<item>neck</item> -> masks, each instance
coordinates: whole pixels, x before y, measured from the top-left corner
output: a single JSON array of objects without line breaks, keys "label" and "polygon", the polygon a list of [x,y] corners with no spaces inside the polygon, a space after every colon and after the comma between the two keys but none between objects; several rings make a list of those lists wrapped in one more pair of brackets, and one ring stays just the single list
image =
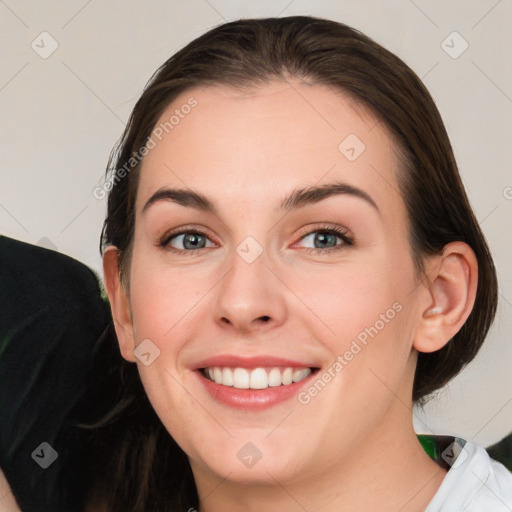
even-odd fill
[{"label": "neck", "polygon": [[[393,421],[392,425],[381,424],[371,435],[360,436],[361,442],[347,449],[346,456],[320,468],[316,467],[306,475],[278,479],[270,474],[267,482],[254,484],[237,482],[227,477],[214,476],[193,467],[200,500],[200,512],[264,510],[270,512],[314,510],[318,512],[336,511],[345,512],[376,510],[383,512],[423,512],[437,491],[446,473],[423,450],[414,431],[410,413],[402,403],[397,401],[395,405],[407,413],[409,420],[402,418],[400,422]],[[390,411],[390,418],[396,418],[396,411]]]}]

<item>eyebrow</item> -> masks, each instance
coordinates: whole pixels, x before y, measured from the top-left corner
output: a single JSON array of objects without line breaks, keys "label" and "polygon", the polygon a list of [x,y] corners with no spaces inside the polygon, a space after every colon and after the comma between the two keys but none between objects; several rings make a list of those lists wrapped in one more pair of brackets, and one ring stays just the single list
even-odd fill
[{"label": "eyebrow", "polygon": [[[278,210],[286,212],[311,204],[314,204],[333,196],[340,195],[346,195],[359,198],[366,202],[379,212],[379,209],[376,203],[368,193],[354,186],[341,182],[336,182],[317,186],[313,186],[296,189],[283,199]],[[218,216],[218,212],[212,201],[204,195],[187,189],[179,189],[163,187],[155,192],[148,200],[141,211],[144,213],[154,204],[161,201],[170,201],[185,207],[191,207],[197,209],[206,213],[210,213]]]}]

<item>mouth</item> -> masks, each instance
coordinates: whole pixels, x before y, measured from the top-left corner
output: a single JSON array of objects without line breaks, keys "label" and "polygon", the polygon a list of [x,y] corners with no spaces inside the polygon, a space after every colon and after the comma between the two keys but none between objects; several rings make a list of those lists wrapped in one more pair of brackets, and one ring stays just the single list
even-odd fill
[{"label": "mouth", "polygon": [[243,358],[231,356],[219,356],[199,363],[193,368],[201,383],[211,397],[221,404],[234,408],[248,410],[259,410],[270,407],[294,398],[311,380],[320,371],[319,367],[309,365],[304,363],[271,357]]},{"label": "mouth", "polygon": [[237,367],[216,367],[210,367],[202,368],[201,371],[204,377],[217,384],[238,389],[249,389],[258,390],[282,386],[288,386],[302,381],[310,375],[315,369],[307,367],[303,368],[281,367],[259,367],[252,369]]}]

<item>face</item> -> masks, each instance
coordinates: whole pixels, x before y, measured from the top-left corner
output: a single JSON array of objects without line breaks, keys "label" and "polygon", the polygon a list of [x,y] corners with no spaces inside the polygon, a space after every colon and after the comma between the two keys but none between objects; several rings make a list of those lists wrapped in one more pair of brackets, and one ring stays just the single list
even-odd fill
[{"label": "face", "polygon": [[[396,179],[398,163],[390,137],[381,123],[340,93],[324,86],[276,81],[244,93],[219,86],[189,90],[176,99],[161,116],[153,135],[154,145],[144,159],[137,196],[134,242],[129,278],[134,348],[145,340],[143,362],[135,357],[147,395],[166,428],[188,455],[196,478],[214,476],[241,481],[299,482],[312,476],[332,473],[339,461],[347,461],[385,431],[400,431],[410,420],[409,404],[416,356],[411,348],[423,294],[416,281],[407,235],[408,223]],[[171,130],[160,128],[175,115]]]}]

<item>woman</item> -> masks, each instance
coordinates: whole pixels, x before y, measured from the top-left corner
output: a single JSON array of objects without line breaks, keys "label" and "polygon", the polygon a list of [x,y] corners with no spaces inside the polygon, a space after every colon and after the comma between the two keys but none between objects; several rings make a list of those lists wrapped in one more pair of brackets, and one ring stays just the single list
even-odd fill
[{"label": "woman", "polygon": [[479,446],[459,438],[444,438],[437,455],[429,457],[413,431],[411,407],[424,402],[475,357],[494,318],[497,299],[496,273],[484,238],[471,211],[440,115],[420,80],[403,62],[359,32],[335,22],[306,16],[276,19],[242,20],[217,27],[182,49],[158,70],[139,99],[110,165],[106,183],[94,193],[110,193],[102,243],[105,279],[116,331],[110,333],[124,359],[106,358],[118,367],[103,372],[104,403],[96,410],[109,412],[92,426],[88,476],[94,483],[89,498],[89,511],[254,510],[506,511],[512,509],[512,476]]},{"label": "woman", "polygon": [[454,377],[477,354],[495,314],[497,298],[496,274],[484,237],[470,208],[440,115],[421,81],[402,61],[353,28],[332,21],[300,16],[276,19],[240,20],[212,29],[170,58],[155,74],[136,105],[111,163],[103,190],[110,190],[102,243],[105,280],[130,392],[138,432],[116,437],[121,456],[108,470],[117,475],[98,487],[94,503],[109,510],[378,510],[384,511],[509,510],[512,505],[512,476],[480,447],[456,438],[435,462],[424,452],[413,429],[411,408]]}]

